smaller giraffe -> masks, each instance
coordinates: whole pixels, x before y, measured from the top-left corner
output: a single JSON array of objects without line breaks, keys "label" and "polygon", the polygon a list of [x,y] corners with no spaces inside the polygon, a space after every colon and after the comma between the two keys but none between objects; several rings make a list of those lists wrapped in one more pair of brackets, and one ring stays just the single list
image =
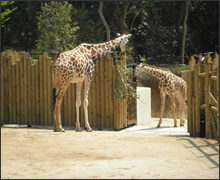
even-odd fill
[{"label": "smaller giraffe", "polygon": [[157,127],[160,127],[162,122],[162,117],[165,105],[165,99],[167,94],[170,97],[171,103],[172,108],[174,116],[174,127],[177,127],[177,123],[175,111],[176,106],[175,103],[175,97],[176,97],[180,105],[181,113],[180,126],[184,126],[185,119],[184,121],[185,114],[185,110],[187,101],[187,83],[181,78],[173,74],[170,70],[164,69],[149,65],[143,65],[142,63],[136,67],[135,76],[136,76],[142,72],[144,72],[160,80],[158,86],[160,90],[161,104],[160,115],[160,119],[158,124]]}]

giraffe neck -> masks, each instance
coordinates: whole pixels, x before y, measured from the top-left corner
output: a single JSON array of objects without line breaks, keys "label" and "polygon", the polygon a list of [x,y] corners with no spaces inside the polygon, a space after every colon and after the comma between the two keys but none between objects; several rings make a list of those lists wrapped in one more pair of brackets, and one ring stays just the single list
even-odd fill
[{"label": "giraffe neck", "polygon": [[164,75],[165,75],[170,72],[169,70],[155,67],[154,66],[146,65],[143,67],[143,71],[148,74],[160,80],[160,79],[164,77]]},{"label": "giraffe neck", "polygon": [[94,60],[101,57],[106,55],[108,53],[112,51],[118,46],[120,45],[120,43],[123,38],[123,36],[119,36],[121,37],[118,37],[112,40],[106,42],[93,44],[94,43],[82,43],[81,46],[85,47],[88,51],[89,49],[89,53],[91,56],[92,60]]}]

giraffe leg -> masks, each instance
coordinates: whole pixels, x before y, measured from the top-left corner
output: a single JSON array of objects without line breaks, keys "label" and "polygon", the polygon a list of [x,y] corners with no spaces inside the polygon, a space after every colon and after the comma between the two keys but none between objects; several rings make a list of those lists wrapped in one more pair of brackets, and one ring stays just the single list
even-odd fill
[{"label": "giraffe leg", "polygon": [[182,95],[179,91],[175,93],[176,96],[179,104],[180,106],[180,126],[184,126],[184,125],[185,119],[184,121],[185,115],[185,99],[183,95],[182,97]]},{"label": "giraffe leg", "polygon": [[54,130],[55,132],[59,131],[57,132],[64,132],[66,131],[62,128],[61,121],[61,104],[65,93],[68,86],[69,85],[66,85],[59,88],[59,90],[58,95],[57,93],[55,108],[53,109],[55,109],[53,114],[54,118],[54,128],[55,126]]},{"label": "giraffe leg", "polygon": [[90,132],[92,132],[92,130],[89,124],[88,117],[88,103],[89,105],[88,99],[89,89],[91,82],[91,80],[86,80],[84,86],[84,101],[83,103],[85,115],[85,126],[87,130],[85,131]]},{"label": "giraffe leg", "polygon": [[76,130],[77,132],[81,132],[82,131],[80,127],[79,118],[79,108],[81,104],[81,91],[82,83],[77,83],[76,86]]},{"label": "giraffe leg", "polygon": [[171,102],[171,106],[173,111],[174,117],[174,127],[177,127],[177,123],[175,110],[176,108],[175,102],[174,99],[175,101],[174,96],[175,98],[174,93],[173,93],[169,95]]},{"label": "giraffe leg", "polygon": [[160,92],[161,101],[160,114],[160,118],[159,122],[157,126],[159,128],[162,122],[162,118],[165,105],[165,100],[166,96],[165,91],[164,93],[161,89]]}]

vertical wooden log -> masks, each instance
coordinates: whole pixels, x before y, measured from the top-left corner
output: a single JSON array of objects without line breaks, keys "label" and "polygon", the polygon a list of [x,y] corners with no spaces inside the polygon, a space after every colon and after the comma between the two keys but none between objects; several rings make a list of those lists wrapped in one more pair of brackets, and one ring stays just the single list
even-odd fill
[{"label": "vertical wooden log", "polygon": [[48,68],[47,75],[48,79],[47,88],[48,91],[47,92],[48,96],[47,94],[48,100],[48,106],[47,104],[48,108],[48,125],[52,126],[53,124],[53,120],[52,116],[53,118],[52,109],[52,88],[53,90],[52,85],[52,61],[51,57],[48,57],[47,60],[47,70]]},{"label": "vertical wooden log", "polygon": [[76,105],[75,107],[76,99],[76,84],[75,83],[71,83],[71,87],[72,85],[71,90],[71,113],[72,111],[71,116],[71,120],[72,118],[70,126],[75,126],[76,118]]},{"label": "vertical wooden log", "polygon": [[21,119],[20,124],[25,124],[25,109],[24,100],[25,102],[24,93],[24,56],[20,56],[20,90],[21,106]]},{"label": "vertical wooden log", "polygon": [[16,112],[17,118],[17,124],[20,124],[21,122],[21,90],[20,92],[21,87],[21,83],[20,70],[20,60],[17,59],[16,64],[16,90],[17,106]]},{"label": "vertical wooden log", "polygon": [[96,116],[97,120],[96,118],[97,128],[100,129],[101,127],[101,96],[100,81],[100,61],[96,61],[96,92],[97,92],[96,96],[97,94],[96,99],[97,97],[96,101],[97,103]]},{"label": "vertical wooden log", "polygon": [[9,124],[12,124],[13,123],[13,119],[12,106],[12,102],[13,104],[12,99],[12,55],[10,55],[8,59],[8,81],[9,87],[8,85],[9,89],[9,92],[8,90],[9,94]]},{"label": "vertical wooden log", "polygon": [[34,64],[31,65],[32,70],[31,70],[32,86],[32,93],[31,91],[32,99],[31,97],[32,101],[31,99],[32,104],[31,119],[32,123],[30,124],[35,125],[37,125],[36,120],[36,65]]},{"label": "vertical wooden log", "polygon": [[12,122],[13,124],[17,124],[17,103],[16,90],[17,92],[16,83],[16,67],[15,60],[16,56],[13,56],[13,63],[15,64],[12,64],[12,111],[13,115]]},{"label": "vertical wooden log", "polygon": [[39,81],[40,87],[40,92],[39,90],[40,94],[40,125],[45,125],[44,116],[44,90],[43,92],[44,88],[44,78],[43,74],[44,76],[43,67],[43,57],[41,54],[39,57],[39,68],[40,82]]},{"label": "vertical wooden log", "polygon": [[72,90],[71,83],[67,89],[67,92],[65,93],[68,93],[68,120],[67,118],[68,121],[66,126],[70,126],[71,122],[71,109],[72,105],[71,107],[72,103],[71,101],[72,97],[70,96],[72,96],[71,92]]},{"label": "vertical wooden log", "polygon": [[196,61],[193,56],[190,57],[189,66],[189,71],[193,71],[194,67],[196,63]]},{"label": "vertical wooden log", "polygon": [[61,119],[61,123],[63,126],[67,126],[68,122],[68,96],[67,89],[64,95],[63,101],[64,107],[64,117],[65,118]]},{"label": "vertical wooden log", "polygon": [[104,75],[105,75],[104,71],[105,61],[104,57],[101,57],[100,60],[100,80],[101,96],[101,128],[104,128],[106,123],[105,122],[106,118],[105,120],[105,107],[106,109],[105,104],[105,86]]},{"label": "vertical wooden log", "polygon": [[32,125],[32,114],[31,116],[32,110],[32,101],[31,103],[32,99],[32,76],[31,78],[32,73],[31,70],[32,70],[31,66],[32,62],[32,58],[30,57],[28,57],[28,65],[27,69],[28,68],[27,70],[28,74],[27,79],[28,77],[28,123],[27,121],[28,125]]},{"label": "vertical wooden log", "polygon": [[199,86],[200,79],[199,74],[200,70],[200,66],[196,66],[196,68],[194,70],[194,83],[195,87],[194,91],[195,101],[195,128],[196,132],[195,133],[196,137],[200,137],[200,100],[199,96],[200,98],[200,92],[201,94]]},{"label": "vertical wooden log", "polygon": [[114,128],[114,117],[113,102],[113,73],[112,75],[113,71],[113,58],[110,58],[109,61],[109,104],[110,118],[109,116],[110,122],[110,128]]},{"label": "vertical wooden log", "polygon": [[104,82],[105,94],[105,128],[109,128],[110,126],[110,116],[109,101],[109,90],[110,92],[109,85],[109,59],[108,54],[103,58],[105,58],[104,61],[105,61],[104,68],[104,78],[105,84]]},{"label": "vertical wooden log", "polygon": [[28,123],[28,57],[27,53],[24,53],[24,106],[25,116],[25,120],[24,124],[27,125]]},{"label": "vertical wooden log", "polygon": [[219,143],[219,64],[217,67],[217,87],[216,85],[217,89],[217,140]]},{"label": "vertical wooden log", "polygon": [[190,134],[190,136],[193,136],[193,120],[192,113],[193,113],[192,109],[193,105],[192,102],[193,104],[192,100],[193,84],[193,71],[188,71],[187,74],[187,79],[188,77],[187,83],[188,81],[187,90],[187,105],[188,111],[187,109],[188,113],[188,131]]},{"label": "vertical wooden log", "polygon": [[81,127],[84,128],[85,126],[85,116],[84,112],[85,114],[83,105],[84,97],[84,92],[85,86],[84,88],[85,83],[83,82],[81,90],[81,107],[80,105],[81,117],[80,115],[81,118],[80,119],[81,123]]},{"label": "vertical wooden log", "polygon": [[36,72],[36,87],[35,85],[36,91],[36,124],[39,125],[41,124],[40,119],[40,77],[39,70],[40,72],[39,64],[39,60],[37,60],[35,61],[36,65],[35,64]]},{"label": "vertical wooden log", "polygon": [[5,52],[4,52],[2,53],[1,54],[1,125],[3,125],[5,121],[5,69],[4,65],[5,57]]},{"label": "vertical wooden log", "polygon": [[210,94],[210,88],[209,84],[210,80],[210,69],[209,65],[207,65],[205,66],[206,70],[205,83],[205,88],[206,100],[205,98],[206,106],[205,110],[206,118],[206,138],[209,139],[211,138],[211,134],[210,121],[210,107],[209,102],[210,96],[209,98]]},{"label": "vertical wooden log", "polygon": [[5,113],[4,124],[10,123],[9,122],[9,82],[8,69],[8,65],[9,61],[8,63],[9,54],[7,52],[4,57],[4,65],[5,73],[4,71],[5,83],[5,97],[4,95],[5,101],[5,110],[4,108],[5,112],[3,113]]},{"label": "vertical wooden log", "polygon": [[92,81],[89,89],[88,102],[88,120],[91,128],[92,126],[93,128],[93,112],[92,108],[93,110],[92,101],[92,87],[93,83]]},{"label": "vertical wooden log", "polygon": [[92,123],[93,127],[97,127],[97,116],[96,118],[97,112],[96,114],[97,110],[97,100],[96,102],[97,98],[96,83],[96,77],[97,69],[95,65],[95,69],[93,75],[92,85],[91,89],[92,91],[91,95],[92,93],[92,97],[91,100],[92,98],[92,103],[89,104],[93,107],[92,110],[92,118],[93,120],[92,119],[93,125]]},{"label": "vertical wooden log", "polygon": [[48,84],[48,80],[47,73],[48,69],[47,64],[47,53],[43,53],[43,74],[44,80],[43,89],[44,105],[43,104],[44,108],[44,125],[48,125],[48,93],[47,95],[48,90],[47,86]]}]

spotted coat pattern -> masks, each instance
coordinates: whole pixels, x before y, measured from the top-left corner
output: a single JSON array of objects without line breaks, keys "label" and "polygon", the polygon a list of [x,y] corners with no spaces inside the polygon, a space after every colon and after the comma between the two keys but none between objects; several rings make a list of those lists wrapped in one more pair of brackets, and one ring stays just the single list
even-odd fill
[{"label": "spotted coat pattern", "polygon": [[162,116],[165,104],[165,99],[167,94],[169,96],[171,100],[171,104],[174,114],[174,124],[175,128],[177,126],[176,122],[175,107],[175,101],[174,103],[175,97],[176,97],[181,107],[181,113],[182,111],[180,126],[184,125],[184,120],[183,120],[185,112],[185,110],[184,110],[187,97],[187,84],[182,78],[175,75],[169,70],[149,65],[145,65],[141,64],[136,68],[136,75],[142,72],[144,72],[160,80],[158,86],[160,90],[161,104],[161,109],[160,120],[158,126],[159,128],[162,122]]},{"label": "spotted coat pattern", "polygon": [[[77,89],[76,98],[76,109],[81,105],[81,99],[80,95],[81,87],[82,83],[85,82],[84,93],[84,98],[85,120],[85,125],[88,131],[91,131],[88,121],[87,109],[88,103],[88,97],[89,89],[92,79],[94,69],[94,65],[93,60],[104,56],[109,52],[113,51],[117,46],[124,47],[128,41],[132,34],[126,35],[122,35],[109,41],[101,43],[83,43],[78,46],[72,50],[61,53],[55,62],[52,67],[52,79],[53,87],[55,90],[55,95],[56,99],[54,107],[54,127],[55,131],[64,131],[61,125],[60,114],[60,105],[66,90],[70,83],[76,83],[76,91]],[[80,130],[79,124],[78,109],[77,110],[77,117],[76,126],[77,130]],[[57,119],[56,114],[58,117],[58,121],[55,120]]]}]

